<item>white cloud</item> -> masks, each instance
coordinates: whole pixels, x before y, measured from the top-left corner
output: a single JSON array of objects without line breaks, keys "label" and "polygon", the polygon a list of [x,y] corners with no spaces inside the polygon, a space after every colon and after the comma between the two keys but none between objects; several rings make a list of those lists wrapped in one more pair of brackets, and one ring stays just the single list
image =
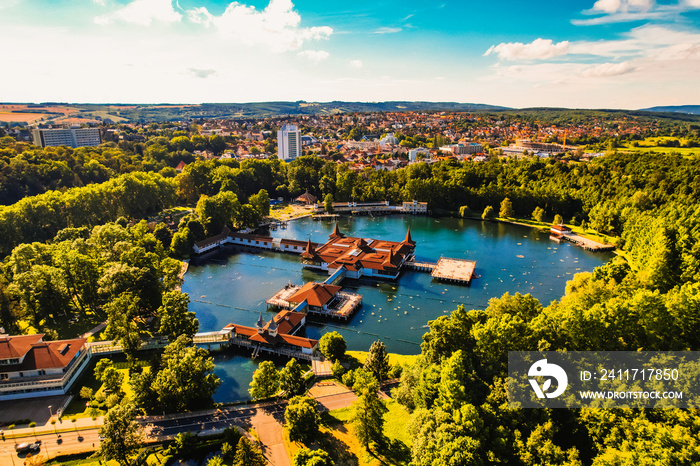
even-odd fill
[{"label": "white cloud", "polygon": [[569,50],[569,41],[564,41],[554,44],[552,40],[539,38],[528,44],[518,43],[503,43],[490,47],[484,54],[485,57],[493,53],[497,54],[500,60],[541,60],[548,59],[567,54]]},{"label": "white cloud", "polygon": [[282,52],[298,50],[302,47],[305,41],[313,40],[326,39],[333,33],[333,29],[327,26],[313,27],[304,28],[300,27],[301,17],[295,10],[291,0],[270,0],[268,6],[260,12],[254,6],[250,6],[236,2],[231,3],[220,16],[212,15],[204,6],[188,11],[188,16],[193,22],[207,25],[213,25],[223,38],[232,38],[247,45],[261,45],[274,52]]},{"label": "white cloud", "polygon": [[592,11],[597,12],[603,12],[609,14],[617,13],[640,12],[646,12],[651,10],[655,5],[655,0],[597,0],[593,6]]},{"label": "white cloud", "polygon": [[197,7],[187,11],[187,16],[190,21],[197,24],[202,24],[208,27],[212,24],[214,20],[214,16],[209,13],[206,7]]},{"label": "white cloud", "polygon": [[678,20],[681,14],[696,9],[700,8],[700,0],[679,0],[675,3],[658,4],[653,0],[597,0],[591,9],[582,11],[583,15],[596,16],[592,18],[571,20],[572,24],[582,26],[608,24],[624,22],[658,20],[671,21]]},{"label": "white cloud", "polygon": [[166,23],[178,22],[183,16],[173,8],[172,0],[135,0],[125,6],[105,15],[99,16],[94,19],[95,23],[104,25],[119,21],[136,24],[144,26],[148,26],[154,21]]},{"label": "white cloud", "polygon": [[402,31],[402,28],[398,27],[380,27],[374,31],[374,34],[390,34],[397,33]]},{"label": "white cloud", "polygon": [[623,62],[619,63],[604,63],[585,69],[582,73],[583,77],[593,78],[617,76],[633,72],[636,69],[628,62]]},{"label": "white cloud", "polygon": [[363,65],[362,61],[357,59],[355,60],[351,60],[350,63],[351,66],[357,68],[361,68]]},{"label": "white cloud", "polygon": [[329,52],[324,51],[306,50],[297,54],[298,56],[306,58],[314,62],[319,62],[324,60],[330,56]]}]

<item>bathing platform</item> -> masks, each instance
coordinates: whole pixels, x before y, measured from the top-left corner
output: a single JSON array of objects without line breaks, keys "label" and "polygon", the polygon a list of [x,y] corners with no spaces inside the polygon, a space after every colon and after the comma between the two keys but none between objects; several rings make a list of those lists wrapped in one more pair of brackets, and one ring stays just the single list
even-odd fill
[{"label": "bathing platform", "polygon": [[413,260],[404,263],[409,268],[417,271],[430,272],[432,277],[438,280],[448,281],[459,284],[469,284],[474,276],[476,261],[441,257],[437,263],[425,262],[421,262]]}]

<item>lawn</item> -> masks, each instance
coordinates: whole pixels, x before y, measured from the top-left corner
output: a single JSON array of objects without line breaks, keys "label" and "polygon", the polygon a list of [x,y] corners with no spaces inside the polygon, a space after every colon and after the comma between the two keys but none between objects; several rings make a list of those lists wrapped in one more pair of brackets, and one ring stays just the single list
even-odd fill
[{"label": "lawn", "polygon": [[410,420],[410,415],[406,409],[394,400],[386,400],[385,403],[389,411],[384,415],[385,423],[384,433],[386,438],[383,446],[376,447],[370,452],[366,451],[359,443],[352,427],[352,407],[332,411],[323,415],[324,424],[321,429],[319,446],[330,453],[335,459],[337,464],[351,464],[361,466],[398,465],[408,464],[410,460],[410,439],[406,428]]},{"label": "lawn", "polygon": [[[404,355],[393,353],[389,353],[389,362],[391,366],[399,365],[403,366],[412,365],[417,362],[420,355]],[[358,367],[363,364],[369,353],[365,351],[347,351],[346,354],[351,363],[351,367]]]},{"label": "lawn", "polygon": [[674,153],[678,153],[685,156],[695,154],[700,154],[700,148],[667,147],[657,145],[663,141],[679,141],[681,145],[687,142],[684,138],[664,137],[651,137],[641,141],[636,141],[639,146],[634,146],[631,144],[627,144],[618,148],[620,151],[643,152],[655,152],[667,154]]},{"label": "lawn", "polygon": [[[68,406],[64,412],[62,418],[64,420],[68,420],[91,417],[89,409],[86,405],[87,400],[81,398],[78,393],[83,386],[87,386],[93,389],[95,394],[104,391],[104,388],[100,382],[95,379],[94,374],[94,362],[84,373],[76,384],[76,394],[73,400]],[[124,377],[121,389],[124,393],[126,398],[131,398],[134,392],[129,382],[129,372],[127,368],[121,368],[127,364],[122,362],[117,362],[115,365]],[[100,410],[100,415],[105,415],[104,411]],[[147,364],[143,361],[138,361],[139,364]],[[145,367],[145,370],[150,370],[149,367]]]}]

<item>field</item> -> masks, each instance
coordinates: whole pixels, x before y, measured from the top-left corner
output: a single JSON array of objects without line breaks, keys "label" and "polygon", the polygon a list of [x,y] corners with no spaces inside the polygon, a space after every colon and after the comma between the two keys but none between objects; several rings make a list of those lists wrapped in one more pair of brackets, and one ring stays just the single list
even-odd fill
[{"label": "field", "polygon": [[336,464],[352,464],[360,466],[399,465],[408,464],[410,457],[409,446],[411,442],[407,429],[410,419],[410,415],[406,409],[393,400],[387,400],[386,405],[389,411],[384,415],[385,423],[384,433],[385,437],[384,445],[374,447],[369,453],[361,446],[353,430],[352,421],[352,408],[345,408],[329,412],[323,416],[324,424],[321,430],[321,446],[329,452],[334,451],[339,460]]},{"label": "field", "polygon": [[48,119],[74,114],[78,112],[77,108],[54,106],[40,106],[25,104],[0,104],[0,122],[14,122],[31,123],[40,120],[44,118]]},{"label": "field", "polygon": [[672,137],[651,137],[641,141],[635,141],[638,145],[627,144],[617,149],[621,151],[644,152],[655,152],[667,154],[674,153],[678,153],[685,156],[693,154],[700,154],[700,148],[674,147],[668,147],[664,145],[658,145],[663,144],[669,141],[677,141],[682,145],[686,143],[686,140]]}]

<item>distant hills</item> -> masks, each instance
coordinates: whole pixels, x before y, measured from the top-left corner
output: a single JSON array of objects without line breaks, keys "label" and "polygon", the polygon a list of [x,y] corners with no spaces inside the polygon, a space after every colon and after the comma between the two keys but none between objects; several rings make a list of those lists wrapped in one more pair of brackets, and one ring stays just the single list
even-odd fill
[{"label": "distant hills", "polygon": [[591,118],[606,120],[624,117],[663,119],[686,121],[700,121],[700,105],[672,106],[662,106],[639,110],[607,109],[575,109],[543,107],[539,108],[514,108],[476,103],[408,101],[364,102],[333,101],[329,102],[283,101],[266,102],[183,104],[116,104],[45,103],[37,104],[18,103],[8,104],[0,103],[0,124],[8,123],[12,125],[31,124],[76,124],[102,121],[116,123],[136,122],[140,123],[208,119],[225,119],[254,120],[263,118],[290,117],[305,115],[331,115],[349,113],[397,112],[436,112],[498,113],[534,122],[572,124],[582,123]]},{"label": "distant hills", "polygon": [[643,109],[640,111],[662,112],[681,113],[700,115],[700,105],[684,105],[680,106],[659,106]]},{"label": "distant hills", "polygon": [[[301,115],[328,115],[345,113],[368,112],[439,111],[456,111],[460,112],[505,110],[509,108],[484,104],[448,102],[418,102],[400,101],[378,102],[345,102],[341,101],[323,102],[314,102],[298,101],[294,102],[278,101],[268,102],[234,103],[206,103],[198,105],[171,107],[172,113],[176,113],[178,118],[258,118]],[[129,120],[137,119],[157,109],[156,113],[174,119],[168,110],[168,106],[138,106],[137,109],[124,109],[120,116],[124,117],[130,113]]]}]

